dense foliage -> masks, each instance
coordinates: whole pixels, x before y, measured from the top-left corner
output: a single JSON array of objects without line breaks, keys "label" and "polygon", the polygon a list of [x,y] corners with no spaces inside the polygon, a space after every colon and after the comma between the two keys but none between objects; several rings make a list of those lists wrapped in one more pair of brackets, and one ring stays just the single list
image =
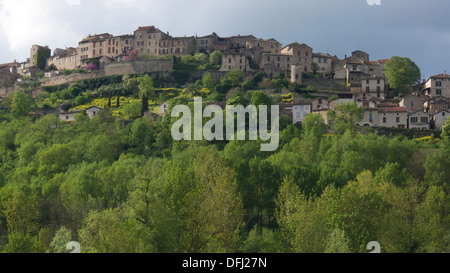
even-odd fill
[{"label": "dense foliage", "polygon": [[[260,152],[261,141],[188,141],[174,142],[171,136],[171,124],[176,120],[167,115],[154,120],[141,115],[142,107],[149,106],[138,101],[125,105],[126,119],[112,116],[112,111],[105,109],[92,119],[80,114],[70,126],[51,114],[35,119],[26,114],[35,99],[23,93],[15,93],[9,110],[1,115],[0,138],[0,252],[65,252],[68,241],[79,241],[82,252],[149,252],[154,253],[249,252],[253,253],[318,252],[367,252],[366,245],[371,241],[379,241],[382,252],[450,252],[450,141],[446,134],[441,141],[418,141],[399,136],[391,137],[360,133],[352,124],[361,114],[353,105],[340,107],[332,116],[333,126],[327,126],[320,115],[308,115],[300,130],[285,115],[280,118],[280,147],[276,152]],[[92,92],[109,100],[115,92],[128,92],[144,98],[157,96],[150,78],[123,78],[119,89],[116,81]],[[191,107],[193,93],[208,97],[220,95],[217,91],[207,92],[217,83],[206,73],[204,80],[187,88],[181,96],[170,100],[170,105],[186,103]],[[261,105],[274,103],[271,97],[259,91],[245,92],[240,89],[226,94],[228,104]],[[75,100],[84,95],[87,84],[80,84],[52,92],[65,92]],[[236,87],[244,82],[243,74],[234,72],[220,81]]]}]

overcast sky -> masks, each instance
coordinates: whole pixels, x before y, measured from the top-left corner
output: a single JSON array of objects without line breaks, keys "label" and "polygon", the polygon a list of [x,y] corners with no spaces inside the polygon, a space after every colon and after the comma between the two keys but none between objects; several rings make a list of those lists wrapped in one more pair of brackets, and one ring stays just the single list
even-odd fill
[{"label": "overcast sky", "polygon": [[366,0],[161,0],[0,0],[0,62],[25,61],[33,44],[48,45],[51,49],[77,46],[78,41],[90,34],[107,33],[115,35],[130,34],[139,26],[153,25],[175,36],[207,35],[215,32],[221,36],[252,34],[261,38],[275,38],[284,45],[297,41],[312,46],[314,52],[327,52],[342,58],[358,48],[369,53],[371,60],[385,59],[394,56],[410,57],[421,69],[423,78],[442,73],[447,69],[450,74],[450,0],[381,0],[381,6],[369,6]]}]

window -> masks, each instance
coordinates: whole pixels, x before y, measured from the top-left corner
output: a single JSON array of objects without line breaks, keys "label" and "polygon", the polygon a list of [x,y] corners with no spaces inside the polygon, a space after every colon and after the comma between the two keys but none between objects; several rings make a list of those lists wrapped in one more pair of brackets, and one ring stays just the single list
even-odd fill
[{"label": "window", "polygon": [[370,92],[370,87],[368,86],[366,86],[366,92]]},{"label": "window", "polygon": [[400,121],[400,117],[396,117],[396,122],[399,123]]},{"label": "window", "polygon": [[369,79],[367,79],[366,82],[366,84],[369,84]]},{"label": "window", "polygon": [[446,113],[444,112],[442,112],[442,116],[446,116]]},{"label": "window", "polygon": [[418,118],[416,117],[411,117],[411,123],[417,123],[418,122]]},{"label": "window", "polygon": [[369,122],[373,122],[373,114],[369,114]]},{"label": "window", "polygon": [[442,90],[441,89],[437,89],[436,92],[437,95],[441,95],[442,94]]},{"label": "window", "polygon": [[301,112],[297,112],[296,115],[299,120],[301,117]]},{"label": "window", "polygon": [[436,82],[436,86],[440,86],[438,87],[442,86],[442,82],[438,81]]},{"label": "window", "polygon": [[380,79],[378,79],[377,82],[377,84],[380,84]]},{"label": "window", "polygon": [[424,123],[428,123],[428,117],[421,117],[421,122]]},{"label": "window", "polygon": [[328,61],[325,57],[323,60],[323,63],[328,63]]},{"label": "window", "polygon": [[383,117],[383,123],[386,123],[387,122],[386,117]]}]

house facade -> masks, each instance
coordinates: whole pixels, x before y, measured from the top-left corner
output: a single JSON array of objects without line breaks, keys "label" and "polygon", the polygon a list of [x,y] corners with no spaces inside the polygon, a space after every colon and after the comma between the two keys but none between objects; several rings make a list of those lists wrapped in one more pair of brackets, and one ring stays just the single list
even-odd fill
[{"label": "house facade", "polygon": [[436,75],[429,78],[425,83],[424,88],[425,94],[431,97],[435,97],[442,96],[450,99],[450,75],[449,75],[445,72],[442,74]]},{"label": "house facade", "polygon": [[442,111],[437,112],[433,115],[432,116],[433,125],[434,129],[442,130],[442,128],[445,123],[450,116],[450,111],[446,110],[442,110]]},{"label": "house facade", "polygon": [[430,125],[431,117],[428,113],[422,111],[422,110],[418,110],[408,114],[408,128],[411,129],[419,129],[428,130],[430,129]]},{"label": "house facade", "polygon": [[422,99],[418,96],[414,94],[410,94],[403,97],[402,98],[399,104],[400,107],[402,107],[406,108],[409,112],[413,112],[418,110],[422,110],[423,112],[423,103]]},{"label": "house facade", "polygon": [[313,63],[316,63],[317,65],[317,72],[319,73],[330,74],[332,71],[332,56],[326,53],[313,53]]},{"label": "house facade", "polygon": [[302,68],[304,72],[312,72],[311,65],[313,61],[313,53],[312,48],[305,44],[300,44],[296,42],[288,45],[281,49],[281,54],[290,56],[293,59],[290,59],[291,64],[300,65]]},{"label": "house facade", "polygon": [[398,128],[407,128],[408,118],[408,113],[406,109],[402,107],[390,107],[380,108],[379,106],[378,110],[379,114],[378,113],[380,127],[381,126],[385,127]]},{"label": "house facade", "polygon": [[385,81],[384,77],[371,77],[367,78],[362,78],[361,83],[361,92],[362,92],[369,98],[376,98],[385,99]]},{"label": "house facade", "polygon": [[247,57],[244,53],[228,52],[224,52],[222,55],[222,66],[220,70],[221,71],[230,71],[236,69],[243,71],[247,71],[250,70],[250,66]]}]

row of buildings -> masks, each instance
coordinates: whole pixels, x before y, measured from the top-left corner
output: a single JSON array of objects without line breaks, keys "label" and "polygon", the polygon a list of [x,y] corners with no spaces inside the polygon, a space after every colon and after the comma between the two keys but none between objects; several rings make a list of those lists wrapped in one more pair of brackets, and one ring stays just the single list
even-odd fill
[{"label": "row of buildings", "polygon": [[[154,26],[143,26],[135,30],[133,34],[129,34],[116,36],[108,33],[89,35],[80,41],[76,47],[70,47],[63,49],[56,47],[46,61],[45,67],[51,66],[61,71],[67,69],[71,70],[85,66],[93,60],[103,58],[109,61],[125,61],[130,52],[150,54],[156,58],[171,55],[180,56],[202,52],[208,53],[214,51],[223,51],[223,58],[221,71],[229,71],[236,69],[249,71],[254,70],[261,70],[271,74],[278,72],[285,72],[296,71],[297,75],[296,80],[301,83],[301,72],[318,72],[339,79],[347,77],[355,79],[357,74],[383,75],[383,61],[370,62],[368,54],[361,51],[354,51],[351,57],[341,60],[326,53],[315,53],[309,45],[295,42],[285,46],[273,38],[269,39],[263,39],[250,35],[239,35],[228,37],[221,37],[214,33],[201,37],[194,36],[174,37]],[[7,68],[10,73],[19,76],[34,76],[38,70],[35,66],[34,57],[39,50],[51,50],[46,46],[32,45],[30,52],[30,58],[24,62],[16,62],[0,65],[0,67]]]},{"label": "row of buildings", "polygon": [[375,77],[361,78],[360,87],[355,88],[348,92],[337,92],[331,102],[329,96],[318,97],[310,100],[306,100],[302,98],[292,103],[281,105],[282,112],[290,116],[294,123],[302,122],[308,113],[320,114],[328,124],[329,122],[327,112],[336,110],[337,106],[344,103],[355,103],[359,107],[364,108],[364,118],[357,124],[361,126],[417,129],[423,130],[436,129],[441,130],[447,119],[450,115],[450,97],[447,95],[450,90],[444,88],[450,87],[450,76],[445,73],[431,77],[425,83],[423,89],[395,100],[385,98],[385,92],[387,89],[386,80],[382,77]]}]

